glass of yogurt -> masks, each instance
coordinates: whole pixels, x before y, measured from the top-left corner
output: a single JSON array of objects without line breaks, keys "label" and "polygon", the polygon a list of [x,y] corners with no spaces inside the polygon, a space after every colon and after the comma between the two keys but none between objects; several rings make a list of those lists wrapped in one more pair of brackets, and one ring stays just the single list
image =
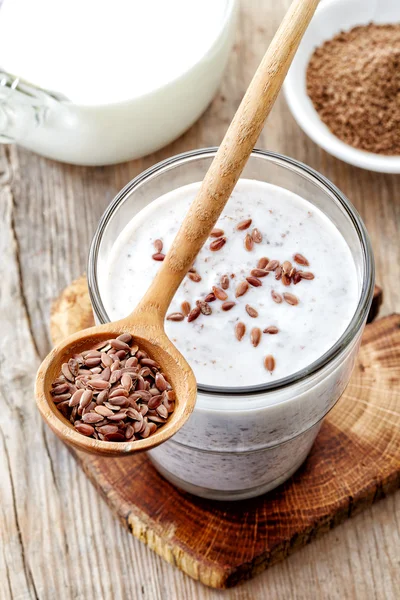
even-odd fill
[{"label": "glass of yogurt", "polygon": [[[213,232],[175,296],[166,321],[166,332],[193,367],[198,383],[198,400],[191,418],[173,438],[150,452],[148,456],[161,475],[180,488],[195,495],[218,500],[237,500],[257,496],[280,485],[293,474],[306,459],[324,418],[340,397],[349,381],[373,294],[374,264],[369,238],[360,217],[345,196],[323,176],[295,160],[269,152],[254,150],[238,183]],[[89,290],[96,320],[102,323],[125,316],[132,310],[150,284],[217,150],[206,149],[186,153],[163,161],[132,180],[111,203],[102,218],[91,246],[88,269]]]}]

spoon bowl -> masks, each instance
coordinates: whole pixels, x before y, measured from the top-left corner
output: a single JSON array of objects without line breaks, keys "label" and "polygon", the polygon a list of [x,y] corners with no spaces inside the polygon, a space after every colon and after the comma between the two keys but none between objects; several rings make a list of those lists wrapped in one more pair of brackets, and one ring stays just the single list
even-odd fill
[{"label": "spoon bowl", "polygon": [[[72,335],[53,349],[43,362],[37,374],[36,390],[37,405],[43,418],[58,437],[78,450],[113,456],[127,455],[133,452],[147,450],[167,440],[186,422],[194,408],[197,394],[197,385],[193,372],[184,358],[170,341],[161,327],[152,327],[147,323],[137,323],[133,320],[123,320],[109,324],[92,327]],[[83,435],[75,430],[73,426],[58,409],[50,393],[52,383],[59,375],[62,364],[75,354],[90,350],[111,338],[116,337],[123,333],[131,333],[136,344],[161,366],[161,370],[168,373],[168,379],[176,395],[175,408],[164,425],[148,438],[123,442],[100,441]]]}]

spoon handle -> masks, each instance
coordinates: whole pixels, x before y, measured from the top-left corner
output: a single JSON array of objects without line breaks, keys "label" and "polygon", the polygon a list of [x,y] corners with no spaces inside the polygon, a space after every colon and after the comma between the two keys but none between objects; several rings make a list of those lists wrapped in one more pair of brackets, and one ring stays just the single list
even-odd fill
[{"label": "spoon handle", "polygon": [[155,278],[138,307],[140,311],[156,311],[163,319],[175,293],[198,253],[203,246],[229,198],[240,176],[260,134],[266,119],[275,101],[302,37],[317,7],[319,0],[294,0],[284,18],[257,70],[232,121],[196,196]]}]

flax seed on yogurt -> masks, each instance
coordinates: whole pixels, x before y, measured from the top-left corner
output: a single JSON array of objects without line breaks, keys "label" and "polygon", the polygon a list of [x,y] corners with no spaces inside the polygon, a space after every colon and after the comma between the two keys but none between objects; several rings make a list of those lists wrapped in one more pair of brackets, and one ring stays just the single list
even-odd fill
[{"label": "flax seed on yogurt", "polygon": [[[207,242],[196,259],[192,269],[181,285],[171,305],[165,325],[167,335],[173,340],[192,366],[198,382],[207,385],[223,385],[229,380],[231,386],[245,386],[279,379],[302,369],[326,352],[344,332],[354,313],[359,295],[355,266],[349,247],[336,227],[320,210],[303,198],[277,186],[251,180],[240,180]],[[194,183],[165,194],[134,217],[126,226],[112,247],[104,273],[103,296],[105,307],[111,319],[117,319],[127,314],[137,303],[155,275],[200,184]],[[238,324],[243,324],[246,332],[238,336]],[[263,332],[254,344],[254,330]],[[274,369],[266,368],[266,356],[269,367],[274,360]],[[241,353],[238,369],[237,353]]]}]

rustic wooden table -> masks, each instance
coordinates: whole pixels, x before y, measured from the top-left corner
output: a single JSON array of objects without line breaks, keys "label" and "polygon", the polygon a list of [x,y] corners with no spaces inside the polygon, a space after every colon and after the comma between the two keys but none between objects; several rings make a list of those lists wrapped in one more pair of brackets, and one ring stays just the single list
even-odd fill
[{"label": "rustic wooden table", "polygon": [[[88,598],[170,600],[228,598],[238,600],[258,598],[391,600],[397,598],[400,585],[400,493],[386,499],[249,582],[232,590],[219,592],[202,586],[166,563],[121,528],[64,446],[44,427],[34,405],[32,388],[36,369],[50,347],[48,324],[51,301],[63,288],[84,271],[89,244],[100,215],[118,190],[142,170],[166,157],[190,149],[218,144],[266,47],[290,1],[242,0],[236,43],[220,91],[197,125],[166,149],[140,160],[108,168],[80,168],[54,163],[12,146],[2,148],[0,154],[0,479],[0,599],[84,599]],[[400,207],[400,178],[358,170],[331,157],[307,139],[292,119],[281,96],[271,115],[257,146],[286,154],[305,162],[327,176],[344,191],[359,210],[370,233],[375,252],[378,282],[383,286],[385,295],[382,316],[400,309],[400,252],[399,241]]]}]

